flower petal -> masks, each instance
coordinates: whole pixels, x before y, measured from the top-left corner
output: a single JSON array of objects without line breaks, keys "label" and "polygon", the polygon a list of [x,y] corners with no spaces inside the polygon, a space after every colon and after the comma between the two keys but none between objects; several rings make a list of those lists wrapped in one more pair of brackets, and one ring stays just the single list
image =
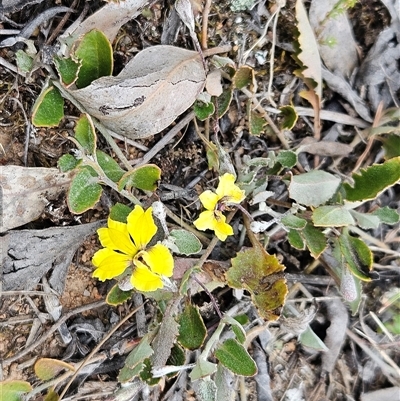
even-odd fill
[{"label": "flower petal", "polygon": [[128,268],[132,261],[130,256],[115,252],[108,248],[103,248],[96,252],[92,258],[92,262],[97,268],[93,273],[93,277],[95,277],[102,281],[113,278],[118,276],[124,272],[126,268]]},{"label": "flower petal", "polygon": [[216,192],[219,198],[219,199],[228,198],[223,200],[227,203],[239,203],[244,200],[245,196],[245,191],[241,190],[238,186],[234,184],[236,178],[231,174],[225,173],[220,179]]},{"label": "flower petal", "polygon": [[217,223],[214,228],[215,234],[218,238],[219,240],[224,241],[226,240],[227,236],[233,235],[233,229],[229,224],[225,223],[225,215],[223,220],[217,220],[216,219]]},{"label": "flower petal", "polygon": [[127,224],[108,219],[108,228],[101,228],[97,230],[98,236],[99,234],[99,239],[103,247],[109,248],[115,250],[121,251],[122,253],[133,256],[137,253],[137,249],[133,243],[128,233]]},{"label": "flower petal", "polygon": [[133,211],[128,215],[127,220],[127,229],[135,244],[138,249],[145,249],[146,246],[151,240],[157,231],[157,227],[154,221],[152,214],[152,207],[149,207],[145,212],[141,206],[136,205]]},{"label": "flower petal", "polygon": [[200,200],[204,207],[208,210],[214,210],[219,199],[218,195],[210,190],[205,190],[199,197]]},{"label": "flower petal", "polygon": [[204,211],[199,215],[198,219],[193,222],[193,223],[198,230],[200,230],[204,231],[208,229],[209,229],[213,230],[216,223],[214,213],[214,211]]},{"label": "flower petal", "polygon": [[136,260],[134,270],[132,275],[130,281],[133,287],[140,291],[144,292],[153,291],[163,287],[163,283],[161,277],[156,274],[152,272],[143,264]]},{"label": "flower petal", "polygon": [[152,272],[168,277],[172,277],[174,266],[174,261],[172,256],[168,248],[161,244],[157,244],[152,247],[146,252],[142,252],[141,255],[146,264],[149,266]]}]

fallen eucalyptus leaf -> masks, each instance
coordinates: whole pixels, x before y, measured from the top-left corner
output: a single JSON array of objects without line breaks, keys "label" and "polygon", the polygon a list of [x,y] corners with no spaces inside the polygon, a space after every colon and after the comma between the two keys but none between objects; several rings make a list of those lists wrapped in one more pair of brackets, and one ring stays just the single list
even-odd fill
[{"label": "fallen eucalyptus leaf", "polygon": [[111,1],[95,13],[82,22],[77,25],[73,24],[61,37],[61,40],[67,40],[73,42],[80,37],[92,30],[97,29],[103,32],[111,43],[115,39],[121,26],[123,25],[140,14],[141,10],[149,3],[149,0],[125,0],[123,1]]},{"label": "fallen eucalyptus leaf", "polygon": [[61,192],[67,189],[73,177],[73,173],[60,173],[58,169],[50,168],[29,168],[10,165],[1,167],[0,184],[0,199],[2,206],[0,233],[8,230],[28,223],[39,218],[49,201],[58,197]]},{"label": "fallen eucalyptus leaf", "polygon": [[76,90],[69,89],[70,94],[78,100],[92,116],[96,117],[109,129],[133,139],[149,137],[161,131],[169,125],[193,104],[197,96],[204,87],[205,79],[205,72],[200,55],[196,52],[171,46],[160,45],[148,48],[140,52],[134,59],[130,61],[117,77],[103,77],[94,81],[87,87]]},{"label": "fallen eucalyptus leaf", "polygon": [[334,9],[338,2],[337,0],[313,0],[310,5],[309,16],[310,25],[313,29],[316,36],[320,55],[328,69],[336,75],[349,79],[358,62],[357,47],[353,37],[353,32],[345,11],[334,13]]}]

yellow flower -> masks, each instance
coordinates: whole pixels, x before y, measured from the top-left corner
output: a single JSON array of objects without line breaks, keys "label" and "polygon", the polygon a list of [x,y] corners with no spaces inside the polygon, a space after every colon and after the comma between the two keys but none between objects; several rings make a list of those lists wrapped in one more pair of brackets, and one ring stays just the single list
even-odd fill
[{"label": "yellow flower", "polygon": [[108,219],[108,228],[101,228],[97,231],[101,244],[104,248],[96,252],[92,259],[93,264],[98,268],[93,272],[93,276],[102,281],[116,277],[123,273],[128,267],[133,266],[133,271],[130,281],[133,287],[140,291],[144,292],[153,291],[163,287],[163,282],[162,277],[172,277],[174,265],[173,257],[167,247],[161,244],[157,244],[149,248],[147,246],[157,231],[157,227],[153,220],[151,207],[144,211],[142,207],[136,205],[134,209],[127,217],[127,224]]},{"label": "yellow flower", "polygon": [[214,231],[216,235],[221,241],[225,241],[228,236],[233,234],[233,230],[231,226],[226,223],[226,218],[222,212],[231,204],[238,204],[244,200],[246,193],[234,184],[236,178],[231,174],[227,173],[220,177],[219,184],[215,192],[207,190],[199,196],[201,202],[206,209],[206,211],[202,212],[197,220],[193,221],[196,228],[203,231],[209,229]]}]

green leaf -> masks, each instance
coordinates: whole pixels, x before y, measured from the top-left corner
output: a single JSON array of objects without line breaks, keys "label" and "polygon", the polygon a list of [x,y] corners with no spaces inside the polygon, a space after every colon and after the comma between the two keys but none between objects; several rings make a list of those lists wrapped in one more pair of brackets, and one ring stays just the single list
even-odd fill
[{"label": "green leaf", "polygon": [[102,192],[102,188],[100,184],[98,184],[98,177],[93,177],[87,169],[82,169],[73,179],[70,187],[68,193],[67,201],[70,211],[75,214],[80,214],[94,207],[94,206],[99,200]]},{"label": "green leaf", "polygon": [[240,89],[250,85],[251,86],[250,90],[252,90],[252,88],[254,80],[254,71],[251,67],[244,65],[239,68],[236,72],[233,78],[233,83],[235,87],[235,88]]},{"label": "green leaf", "polygon": [[293,176],[289,188],[290,197],[300,204],[307,206],[312,206],[316,207],[325,203],[335,194],[340,184],[340,179],[331,174],[324,171],[316,170],[309,171],[310,172]]},{"label": "green leaf", "polygon": [[393,209],[386,206],[385,207],[375,210],[372,214],[376,216],[380,219],[382,223],[386,224],[391,225],[398,223],[400,221],[400,217],[397,211]]},{"label": "green leaf", "polygon": [[22,401],[22,395],[33,390],[29,382],[21,380],[9,380],[7,381],[0,382],[0,399],[6,401]]},{"label": "green leaf", "polygon": [[53,389],[49,389],[49,390],[46,395],[43,401],[59,401],[60,399],[59,395]]},{"label": "green leaf", "polygon": [[238,341],[243,344],[245,342],[246,338],[246,333],[243,327],[236,318],[230,317],[232,316],[225,315],[223,319],[224,322],[226,322],[231,325],[233,331]]},{"label": "green leaf", "polygon": [[204,121],[205,120],[214,114],[215,110],[215,106],[212,102],[206,103],[205,103],[201,101],[196,101],[194,105],[194,109],[193,109],[196,116],[200,121]]},{"label": "green leaf", "polygon": [[216,349],[215,354],[216,357],[223,365],[234,373],[243,376],[254,376],[257,372],[257,367],[254,361],[251,357],[247,351],[237,340],[233,339],[227,339],[221,346]]},{"label": "green leaf", "polygon": [[275,255],[268,254],[261,246],[257,246],[238,253],[236,257],[232,259],[232,265],[226,274],[228,285],[234,288],[244,288],[250,292],[252,300],[258,309],[262,317],[269,320],[276,320],[279,316],[281,307],[284,303],[288,291],[286,281],[282,273],[285,268],[278,260]]},{"label": "green leaf", "polygon": [[294,167],[297,163],[297,155],[295,152],[287,150],[283,150],[278,153],[276,157],[276,161],[280,163],[284,168],[290,168]]},{"label": "green leaf", "polygon": [[207,331],[202,318],[197,307],[190,304],[187,304],[183,312],[179,317],[178,321],[179,325],[179,333],[178,340],[185,348],[194,350],[198,348],[202,345],[207,334]]},{"label": "green leaf", "polygon": [[291,246],[299,250],[303,250],[306,248],[306,244],[304,240],[299,231],[298,231],[294,229],[290,229],[288,233],[288,240]]},{"label": "green leaf", "polygon": [[354,185],[353,187],[346,183],[343,184],[346,194],[345,198],[350,201],[363,201],[375,199],[380,193],[399,182],[400,178],[400,157],[396,157],[381,164],[375,164],[365,169],[361,169],[361,174],[353,174]]},{"label": "green leaf", "polygon": [[338,227],[351,225],[355,223],[355,222],[350,211],[343,206],[320,206],[313,211],[312,219],[315,226],[326,227]]},{"label": "green leaf", "polygon": [[186,230],[182,229],[175,229],[170,231],[170,236],[172,239],[174,244],[177,249],[177,253],[182,254],[187,256],[199,253],[202,249],[202,245],[198,238],[192,233]]},{"label": "green leaf", "polygon": [[118,382],[122,383],[126,383],[130,381],[140,374],[144,367],[144,363],[140,363],[133,368],[132,369],[126,366],[123,367],[120,371],[118,377]]},{"label": "green leaf", "polygon": [[72,170],[81,164],[81,160],[77,160],[73,155],[69,154],[64,154],[64,155],[60,157],[58,161],[58,165],[59,169],[63,172],[66,172]]},{"label": "green leaf", "polygon": [[311,254],[314,258],[318,258],[322,253],[325,249],[327,245],[326,243],[326,239],[324,235],[320,230],[316,228],[310,223],[308,223],[305,228],[301,232],[301,234],[304,239],[309,250]]},{"label": "green leaf", "polygon": [[15,53],[17,65],[18,69],[23,72],[27,73],[31,71],[33,67],[33,58],[30,56],[24,51],[20,49]]},{"label": "green leaf", "polygon": [[351,215],[353,216],[356,221],[358,226],[365,230],[370,229],[374,229],[378,228],[381,221],[380,220],[378,216],[372,214],[362,213],[352,210],[350,210]]},{"label": "green leaf", "polygon": [[144,362],[144,366],[142,371],[140,373],[140,378],[150,386],[153,386],[159,383],[160,379],[161,378],[153,378],[151,371],[152,371],[152,365],[150,360],[146,359]]},{"label": "green leaf", "polygon": [[306,226],[307,222],[308,221],[304,219],[291,214],[288,214],[282,218],[281,222],[288,228],[294,229],[299,230],[297,229],[302,229]]},{"label": "green leaf", "polygon": [[280,128],[282,129],[291,130],[295,125],[297,121],[298,117],[298,115],[294,107],[290,105],[286,105],[288,106],[283,106],[279,108],[280,111],[283,118],[280,124]]},{"label": "green leaf", "polygon": [[109,217],[113,220],[118,221],[123,223],[127,223],[127,217],[132,210],[131,208],[123,204],[117,202],[112,208],[111,208]]},{"label": "green leaf", "polygon": [[108,293],[106,299],[107,304],[114,306],[120,305],[129,299],[130,299],[134,291],[133,290],[129,291],[124,291],[119,288],[118,284],[115,284]]},{"label": "green leaf", "polygon": [[55,56],[54,61],[55,65],[62,82],[67,88],[75,82],[78,77],[78,73],[82,63],[76,61],[71,58],[66,58]]},{"label": "green leaf", "polygon": [[267,124],[266,120],[257,112],[251,109],[252,105],[252,103],[250,99],[247,103],[247,115],[249,123],[249,131],[251,135],[259,136],[263,131],[264,133],[264,128]]},{"label": "green leaf", "polygon": [[125,361],[125,366],[131,369],[135,368],[139,364],[143,362],[152,355],[153,355],[154,351],[150,345],[150,339],[147,333],[141,340],[137,346],[130,352]]},{"label": "green leaf", "polygon": [[385,158],[388,159],[394,158],[398,156],[400,156],[400,136],[395,134],[391,134],[386,137],[383,137],[379,139],[383,142],[383,148],[385,152]]},{"label": "green leaf", "polygon": [[200,379],[200,378],[209,376],[214,373],[215,373],[217,369],[217,365],[206,360],[200,357],[197,361],[196,366],[194,367],[189,375],[189,376],[193,382],[194,381]]},{"label": "green leaf", "polygon": [[306,330],[299,336],[299,342],[304,346],[320,351],[325,352],[329,351],[329,350],[323,342],[315,333],[311,328],[309,325]]},{"label": "green leaf", "polygon": [[85,34],[74,52],[74,56],[83,63],[78,73],[78,77],[76,84],[78,88],[83,88],[91,84],[95,80],[103,76],[108,76],[112,74],[113,64],[113,54],[111,45],[106,36],[100,31],[95,29]]},{"label": "green leaf", "polygon": [[93,122],[90,116],[86,114],[82,114],[77,122],[74,130],[76,139],[79,143],[89,155],[94,155],[96,148],[96,141],[97,139]]},{"label": "green leaf", "polygon": [[[179,366],[181,366],[185,364],[185,352],[182,347],[181,348],[178,344],[174,344],[171,350],[171,353],[167,361],[166,365]],[[177,371],[166,375],[170,379],[178,375],[180,373]]]},{"label": "green leaf", "polygon": [[102,151],[98,150],[96,152],[97,161],[99,165],[102,169],[106,176],[111,180],[115,182],[119,182],[119,181],[126,172],[126,171],[122,169],[114,159]]},{"label": "green leaf", "polygon": [[157,187],[157,183],[161,176],[161,169],[157,166],[153,164],[149,164],[136,168],[125,173],[120,180],[118,184],[119,191],[125,187],[127,190],[131,190],[132,187],[137,188],[143,190],[154,191]]},{"label": "green leaf", "polygon": [[46,381],[53,379],[61,372],[64,370],[69,370],[74,373],[75,368],[71,365],[63,361],[55,359],[47,358],[40,358],[35,364],[34,368],[36,376],[40,379]]},{"label": "green leaf", "polygon": [[373,256],[371,251],[364,241],[358,238],[350,236],[347,229],[342,232],[339,238],[339,246],[342,254],[344,258],[347,263],[350,270],[355,276],[364,281],[372,281],[368,274],[372,268]]},{"label": "green leaf", "polygon": [[64,100],[60,93],[58,89],[53,86],[50,86],[43,90],[35,102],[32,113],[32,122],[34,126],[39,127],[53,127],[58,126],[60,122],[64,116]]},{"label": "green leaf", "polygon": [[221,118],[229,109],[233,96],[233,90],[234,89],[230,88],[228,89],[223,91],[223,92],[216,100],[216,106],[217,110],[218,118]]}]

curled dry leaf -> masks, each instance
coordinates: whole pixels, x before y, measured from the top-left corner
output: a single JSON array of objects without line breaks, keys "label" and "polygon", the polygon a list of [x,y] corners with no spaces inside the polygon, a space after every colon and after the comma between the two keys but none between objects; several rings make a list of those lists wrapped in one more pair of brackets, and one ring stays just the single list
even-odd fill
[{"label": "curled dry leaf", "polygon": [[83,89],[69,91],[86,109],[93,116],[97,118],[109,129],[132,139],[143,138],[156,134],[172,123],[175,119],[192,105],[205,83],[205,72],[200,55],[196,52],[171,46],[162,45],[148,48],[140,52],[134,59],[130,61],[119,75],[115,77],[102,77]]}]

